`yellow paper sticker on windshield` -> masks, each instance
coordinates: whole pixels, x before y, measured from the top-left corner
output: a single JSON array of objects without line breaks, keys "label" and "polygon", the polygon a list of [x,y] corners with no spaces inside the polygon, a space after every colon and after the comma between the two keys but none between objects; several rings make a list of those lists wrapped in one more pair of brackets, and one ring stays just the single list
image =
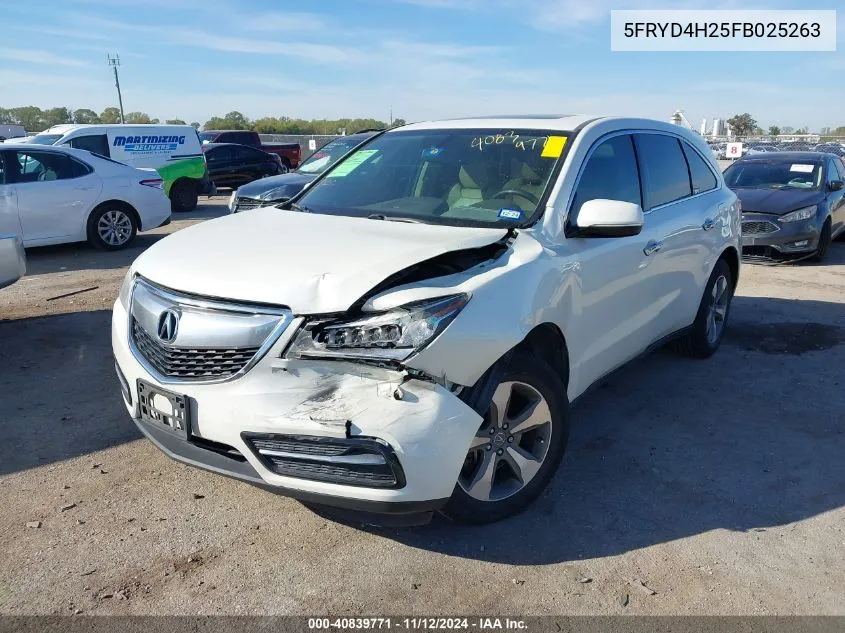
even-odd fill
[{"label": "yellow paper sticker on windshield", "polygon": [[541,154],[542,157],[547,158],[559,158],[562,153],[568,137],[562,136],[549,136]]},{"label": "yellow paper sticker on windshield", "polygon": [[380,150],[361,150],[352,155],[335,168],[327,177],[342,177],[346,176],[357,168]]}]

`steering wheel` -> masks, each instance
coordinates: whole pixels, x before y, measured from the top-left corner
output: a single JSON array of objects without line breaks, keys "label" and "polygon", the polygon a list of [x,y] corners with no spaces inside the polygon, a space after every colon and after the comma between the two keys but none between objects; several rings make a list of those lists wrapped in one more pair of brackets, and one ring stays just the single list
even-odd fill
[{"label": "steering wheel", "polygon": [[539,198],[530,192],[520,189],[504,189],[494,194],[491,199],[506,197],[508,195],[516,195],[524,198],[535,204],[539,204]]}]

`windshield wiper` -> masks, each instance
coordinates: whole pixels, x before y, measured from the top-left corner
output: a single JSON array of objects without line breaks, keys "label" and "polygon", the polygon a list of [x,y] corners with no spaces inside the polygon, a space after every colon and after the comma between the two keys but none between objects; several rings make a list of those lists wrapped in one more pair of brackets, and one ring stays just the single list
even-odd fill
[{"label": "windshield wiper", "polygon": [[397,222],[414,223],[419,224],[426,223],[421,220],[402,216],[386,216],[382,214],[371,214],[366,217],[369,219]]},{"label": "windshield wiper", "polygon": [[278,206],[281,206],[287,205],[291,209],[300,212],[307,213],[311,213],[311,211],[308,207],[299,204],[295,202],[288,202],[290,201],[282,203],[282,204]]}]

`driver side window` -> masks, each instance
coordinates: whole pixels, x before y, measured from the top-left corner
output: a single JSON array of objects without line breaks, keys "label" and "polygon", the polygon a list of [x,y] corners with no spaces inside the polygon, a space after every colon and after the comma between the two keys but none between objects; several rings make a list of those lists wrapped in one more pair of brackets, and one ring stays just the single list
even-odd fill
[{"label": "driver side window", "polygon": [[574,221],[582,205],[589,200],[598,199],[608,199],[629,202],[642,206],[642,196],[638,168],[631,135],[620,135],[608,139],[596,146],[585,165],[579,179],[572,202],[570,218]]}]

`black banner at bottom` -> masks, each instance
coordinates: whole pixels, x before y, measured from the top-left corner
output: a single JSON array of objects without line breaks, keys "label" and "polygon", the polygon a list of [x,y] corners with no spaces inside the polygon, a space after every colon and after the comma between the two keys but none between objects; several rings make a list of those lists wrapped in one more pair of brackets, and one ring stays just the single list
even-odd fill
[{"label": "black banner at bottom", "polygon": [[0,633],[300,633],[321,632],[398,631],[473,631],[488,633],[509,631],[527,633],[817,633],[845,633],[845,616],[560,616],[526,617],[477,615],[469,616],[395,616],[276,616],[254,617],[218,616],[0,616]]}]

